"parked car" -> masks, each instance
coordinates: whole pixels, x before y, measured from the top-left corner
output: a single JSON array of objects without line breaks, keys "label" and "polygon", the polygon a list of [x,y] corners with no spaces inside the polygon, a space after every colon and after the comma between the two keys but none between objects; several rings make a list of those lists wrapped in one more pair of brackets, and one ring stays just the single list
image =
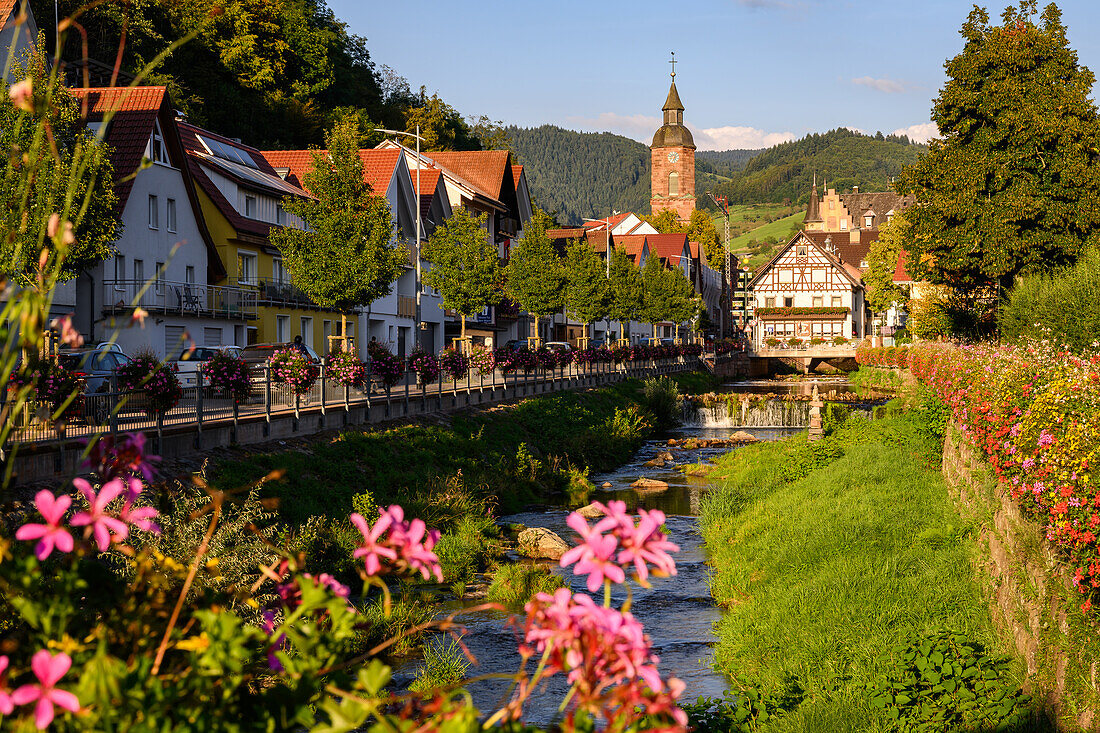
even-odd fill
[{"label": "parked car", "polygon": [[661,338],[659,344],[659,345],[664,346],[673,346],[676,344],[676,340],[672,338]]},{"label": "parked car", "polygon": [[58,356],[60,366],[75,373],[79,377],[83,379],[85,399],[84,414],[90,424],[101,424],[106,421],[111,409],[111,398],[105,396],[111,392],[111,378],[119,368],[131,361],[129,357],[120,351],[112,348],[97,348],[81,350],[62,350]]},{"label": "parked car", "polygon": [[602,337],[598,337],[589,340],[588,344],[588,348],[593,349],[603,348],[607,344],[606,340]]},{"label": "parked car", "polygon": [[175,359],[168,362],[176,368],[182,387],[196,386],[197,382],[197,373],[204,363],[210,361],[218,352],[224,352],[237,357],[241,356],[241,347],[234,345],[221,345],[215,346],[196,347],[191,349],[184,348]]},{"label": "parked car", "polygon": [[298,348],[303,351],[313,364],[320,364],[320,358],[313,349],[306,344],[291,342],[287,343],[270,343],[252,344],[241,349],[240,355],[249,366],[266,364],[275,351],[287,348]]},{"label": "parked car", "polygon": [[526,339],[513,339],[505,342],[503,348],[512,351],[523,351],[528,349],[528,344]]},{"label": "parked car", "polygon": [[569,352],[573,350],[573,347],[568,342],[559,342],[551,341],[544,344],[545,348],[555,352]]}]

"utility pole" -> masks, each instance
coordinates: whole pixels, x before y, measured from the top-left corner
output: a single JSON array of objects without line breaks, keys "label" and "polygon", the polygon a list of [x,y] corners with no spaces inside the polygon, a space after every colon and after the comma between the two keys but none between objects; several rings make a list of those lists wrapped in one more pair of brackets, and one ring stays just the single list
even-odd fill
[{"label": "utility pole", "polygon": [[723,338],[726,334],[726,319],[727,311],[732,319],[732,287],[729,281],[732,276],[732,270],[730,240],[730,215],[727,196],[716,197],[711,192],[709,196],[725,215],[725,229],[724,252],[721,267],[722,289],[721,287],[719,320],[720,334]]}]

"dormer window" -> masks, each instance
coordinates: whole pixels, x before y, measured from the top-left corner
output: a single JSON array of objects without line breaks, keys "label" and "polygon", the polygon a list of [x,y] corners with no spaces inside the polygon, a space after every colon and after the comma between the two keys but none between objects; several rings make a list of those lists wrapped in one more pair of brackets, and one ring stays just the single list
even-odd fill
[{"label": "dormer window", "polygon": [[868,215],[864,217],[865,228],[873,228],[874,220],[874,215]]},{"label": "dormer window", "polygon": [[171,165],[163,134],[159,124],[159,120],[154,120],[154,128],[146,149],[145,156],[150,160],[155,163],[166,165]]}]

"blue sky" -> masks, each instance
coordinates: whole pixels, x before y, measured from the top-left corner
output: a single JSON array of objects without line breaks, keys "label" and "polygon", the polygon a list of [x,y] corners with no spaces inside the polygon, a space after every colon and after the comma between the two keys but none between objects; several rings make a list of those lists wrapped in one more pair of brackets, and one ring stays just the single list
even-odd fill
[{"label": "blue sky", "polygon": [[[905,131],[922,139],[934,131],[929,122],[931,103],[945,79],[943,62],[961,50],[960,28],[973,4],[959,0],[632,0],[478,0],[462,3],[427,0],[328,0],[336,15],[364,38],[375,64],[390,66],[415,88],[424,85],[466,115],[482,115],[524,127],[550,123],[573,129],[616,132],[647,142],[656,128],[669,82],[669,51],[676,51],[678,89],[699,149],[756,148],[844,125],[869,132]],[[1084,64],[1100,74],[1100,1],[1066,0],[1060,3],[1071,44]],[[987,6],[995,20],[1008,2]]]}]

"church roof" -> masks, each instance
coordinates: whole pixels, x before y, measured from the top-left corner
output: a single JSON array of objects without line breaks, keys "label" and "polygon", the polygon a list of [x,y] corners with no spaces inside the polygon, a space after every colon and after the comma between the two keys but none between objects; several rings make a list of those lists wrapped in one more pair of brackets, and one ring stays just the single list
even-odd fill
[{"label": "church roof", "polygon": [[684,107],[678,95],[677,89],[674,80],[671,84],[667,99],[662,109],[665,111],[672,110],[684,111]]},{"label": "church roof", "polygon": [[806,222],[821,222],[823,219],[820,213],[820,204],[815,183],[812,189],[808,205],[807,213],[804,220]]}]

